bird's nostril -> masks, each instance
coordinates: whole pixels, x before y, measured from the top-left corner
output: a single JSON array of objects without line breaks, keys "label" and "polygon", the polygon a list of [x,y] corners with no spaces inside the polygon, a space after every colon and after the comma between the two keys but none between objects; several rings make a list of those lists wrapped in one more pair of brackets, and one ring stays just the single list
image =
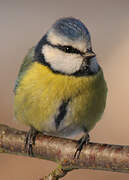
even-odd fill
[{"label": "bird's nostril", "polygon": [[89,58],[95,57],[97,55],[91,50],[93,49],[87,49],[86,53],[86,57]]}]

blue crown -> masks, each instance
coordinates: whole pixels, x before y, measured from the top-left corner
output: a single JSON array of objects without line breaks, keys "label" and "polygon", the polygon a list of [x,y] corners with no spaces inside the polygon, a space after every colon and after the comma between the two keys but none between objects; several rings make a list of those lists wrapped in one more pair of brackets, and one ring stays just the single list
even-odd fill
[{"label": "blue crown", "polygon": [[83,39],[91,40],[90,39],[90,35],[88,30],[83,23],[79,20],[71,17],[66,17],[68,18],[62,18],[56,21],[56,22],[53,26],[53,27],[56,31],[58,33],[62,35],[67,37],[72,40]]}]

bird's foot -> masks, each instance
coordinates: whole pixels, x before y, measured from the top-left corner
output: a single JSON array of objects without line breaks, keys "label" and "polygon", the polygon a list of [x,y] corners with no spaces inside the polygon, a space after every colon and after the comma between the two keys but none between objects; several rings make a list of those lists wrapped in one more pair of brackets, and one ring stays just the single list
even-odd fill
[{"label": "bird's foot", "polygon": [[25,150],[29,156],[34,156],[33,151],[33,145],[35,145],[35,140],[38,133],[37,129],[36,131],[32,126],[28,132],[27,131],[25,142]]},{"label": "bird's foot", "polygon": [[88,133],[86,134],[80,139],[79,140],[77,145],[77,149],[74,155],[74,159],[77,158],[75,159],[79,159],[80,154],[82,149],[83,149],[84,143],[85,145],[89,143],[90,139],[90,137]]}]

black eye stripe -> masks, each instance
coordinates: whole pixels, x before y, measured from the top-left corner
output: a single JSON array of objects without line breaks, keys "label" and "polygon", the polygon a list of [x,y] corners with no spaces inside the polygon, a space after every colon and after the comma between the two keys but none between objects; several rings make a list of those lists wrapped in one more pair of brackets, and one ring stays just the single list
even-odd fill
[{"label": "black eye stripe", "polygon": [[81,52],[81,51],[77,49],[72,47],[73,46],[66,46],[58,45],[54,45],[49,42],[47,42],[48,45],[52,47],[57,48],[67,53],[70,53],[83,55],[84,53],[85,52]]},{"label": "black eye stripe", "polygon": [[72,47],[73,46],[64,46],[58,45],[57,48],[67,53],[73,53],[78,54],[82,54],[82,52],[81,51],[77,49]]}]

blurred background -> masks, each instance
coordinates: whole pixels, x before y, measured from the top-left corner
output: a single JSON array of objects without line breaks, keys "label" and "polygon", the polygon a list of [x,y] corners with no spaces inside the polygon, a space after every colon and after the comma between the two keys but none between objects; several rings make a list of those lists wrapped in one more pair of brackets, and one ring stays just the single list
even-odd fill
[{"label": "blurred background", "polygon": [[[116,144],[129,145],[129,0],[110,0],[106,1],[102,0],[56,0],[52,1],[48,0],[24,0],[20,1],[14,0],[0,0],[0,86],[0,123],[6,124],[21,129],[27,129],[23,126],[14,121],[13,112],[13,99],[14,97],[13,92],[14,83],[22,60],[30,47],[34,46],[48,29],[58,18],[66,16],[72,16],[78,18],[84,22],[90,31],[92,39],[93,48],[97,55],[99,62],[103,68],[109,91],[106,109],[102,119],[91,132],[91,140],[95,142]],[[7,180],[13,179],[14,180],[37,180],[50,172],[54,168],[56,167],[56,164],[50,161],[34,159],[27,157],[17,156],[4,154],[0,154],[0,179]],[[129,180],[129,175],[125,174],[91,170],[74,170],[62,179],[69,180],[87,179],[90,180],[115,180],[113,179],[122,180]]]}]

